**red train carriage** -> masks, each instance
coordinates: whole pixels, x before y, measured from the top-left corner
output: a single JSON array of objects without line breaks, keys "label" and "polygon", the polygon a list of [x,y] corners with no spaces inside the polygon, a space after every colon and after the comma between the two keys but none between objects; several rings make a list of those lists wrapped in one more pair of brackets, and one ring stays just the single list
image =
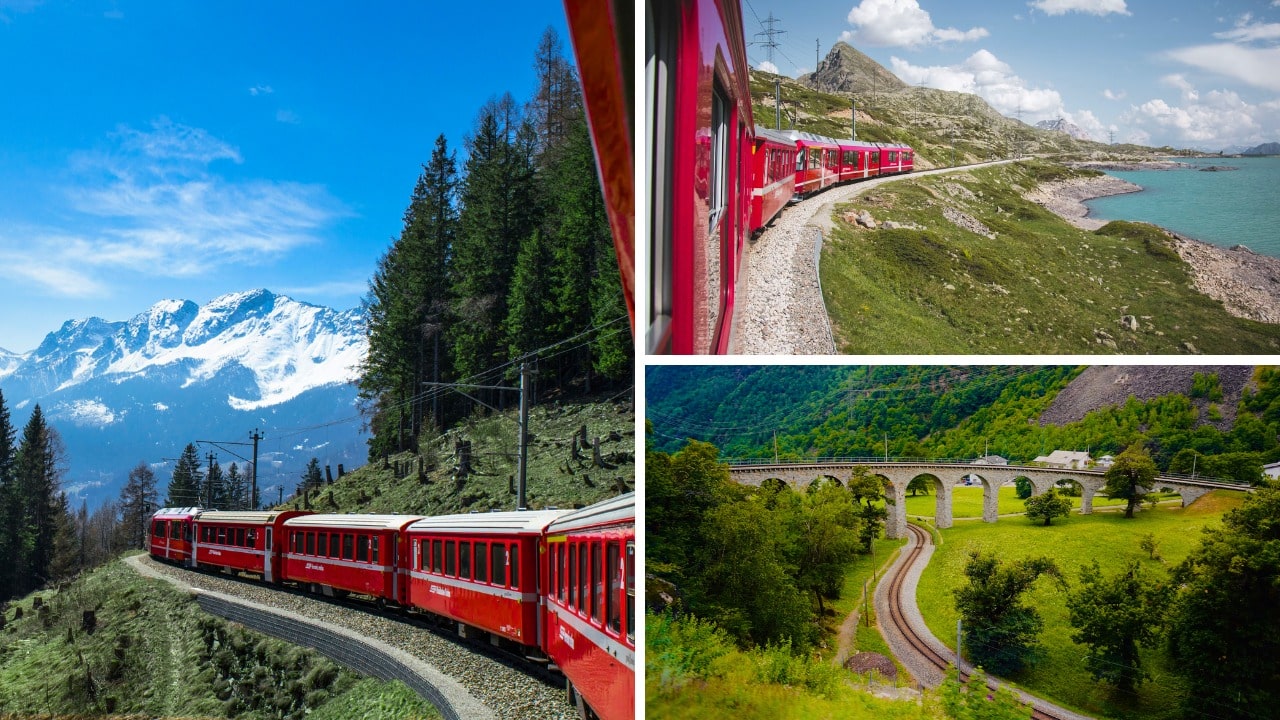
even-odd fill
[{"label": "red train carriage", "polygon": [[565,515],[547,526],[543,555],[547,567],[545,652],[567,677],[570,702],[589,708],[603,720],[632,718],[635,686],[635,524],[634,492]]},{"label": "red train carriage", "polygon": [[792,131],[791,134],[797,146],[797,152],[795,170],[795,193],[799,196],[810,195],[833,185],[839,180],[840,168],[840,151],[836,140],[814,134]]},{"label": "red train carriage", "polygon": [[622,0],[565,0],[564,4],[575,53],[604,198],[608,214],[621,276],[624,295],[634,333],[634,222],[635,214],[634,197],[632,112],[634,39],[633,4]]},{"label": "red train carriage", "polygon": [[196,561],[199,565],[260,574],[268,583],[280,580],[285,541],[282,536],[284,522],[290,518],[313,514],[309,511],[259,512],[230,512],[204,511],[195,518]]},{"label": "red train carriage", "polygon": [[408,527],[410,571],[408,604],[458,622],[461,633],[467,625],[526,646],[541,647],[538,559],[539,544],[544,527],[568,511],[553,510],[436,516],[421,520]]},{"label": "red train carriage", "polygon": [[840,155],[839,170],[839,182],[846,182],[875,176],[878,172],[878,146],[874,143],[852,140],[838,140],[837,144]]},{"label": "red train carriage", "polygon": [[189,566],[194,566],[193,541],[193,528],[194,518],[202,511],[197,506],[184,508],[165,508],[158,511],[152,516],[149,549],[150,555],[158,559],[168,560]]},{"label": "red train carriage", "polygon": [[753,172],[750,186],[752,190],[749,231],[753,233],[769,223],[792,198],[795,191],[795,176],[793,169],[796,163],[796,145],[788,134],[756,126],[751,160]]},{"label": "red train carriage", "polygon": [[285,520],[284,579],[310,585],[315,590],[330,594],[341,591],[363,594],[403,604],[407,598],[405,573],[397,569],[409,567],[401,558],[407,558],[406,528],[422,517],[398,515],[312,514]]},{"label": "red train carriage", "polygon": [[642,316],[646,352],[702,353],[727,351],[739,261],[749,229],[751,167],[745,158],[751,153],[753,130],[741,9],[738,0],[675,0],[646,3],[647,94],[645,211],[649,219],[649,267],[647,299]]},{"label": "red train carriage", "polygon": [[910,147],[902,145],[891,144],[882,146],[881,153],[881,165],[880,174],[885,175],[902,173],[910,171],[913,166],[913,153]]}]

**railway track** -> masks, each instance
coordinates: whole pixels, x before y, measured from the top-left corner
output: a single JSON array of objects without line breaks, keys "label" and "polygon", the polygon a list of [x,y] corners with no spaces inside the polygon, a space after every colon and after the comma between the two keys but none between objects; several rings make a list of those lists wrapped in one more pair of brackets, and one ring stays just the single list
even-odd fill
[{"label": "railway track", "polygon": [[[929,531],[908,523],[909,543],[902,556],[890,569],[886,593],[877,590],[877,607],[882,617],[888,617],[888,626],[884,627],[890,646],[912,673],[931,686],[937,686],[952,658],[942,655],[941,643],[924,628],[911,621],[909,608],[915,608],[913,570],[933,541]],[[1021,701],[1031,705],[1033,720],[1087,720],[1088,716],[1078,714],[1011,688]],[[972,667],[963,661],[960,665],[960,677],[962,682],[967,680]],[[988,677],[987,684],[992,690],[1004,684]]]}]

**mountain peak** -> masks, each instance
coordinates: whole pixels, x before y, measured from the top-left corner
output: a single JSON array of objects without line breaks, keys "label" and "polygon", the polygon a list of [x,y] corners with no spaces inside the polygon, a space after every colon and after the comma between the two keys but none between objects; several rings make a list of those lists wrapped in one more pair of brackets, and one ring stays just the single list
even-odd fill
[{"label": "mountain peak", "polygon": [[893,92],[909,87],[901,79],[872,59],[843,41],[837,41],[826,57],[820,62],[814,72],[802,77],[800,81],[816,89],[831,93],[848,93]]},{"label": "mountain peak", "polygon": [[1064,133],[1078,140],[1090,140],[1092,139],[1085,130],[1074,124],[1061,118],[1051,120],[1046,120],[1036,123],[1035,127],[1047,131]]}]

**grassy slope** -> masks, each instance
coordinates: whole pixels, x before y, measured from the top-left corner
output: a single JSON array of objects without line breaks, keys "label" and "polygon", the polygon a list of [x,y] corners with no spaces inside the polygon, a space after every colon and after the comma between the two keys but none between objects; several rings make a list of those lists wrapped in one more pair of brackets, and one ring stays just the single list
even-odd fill
[{"label": "grassy slope", "polygon": [[[1042,555],[1055,559],[1073,586],[1078,583],[1080,566],[1095,557],[1105,573],[1113,573],[1130,559],[1141,559],[1146,569],[1159,574],[1186,556],[1199,542],[1200,528],[1216,523],[1227,510],[1240,506],[1242,494],[1217,490],[1186,509],[1166,507],[1141,512],[1131,521],[1114,512],[1086,516],[1074,515],[1047,528],[1015,519],[1003,519],[995,524],[966,522],[942,532],[945,543],[937,549],[920,582],[917,599],[929,628],[950,647],[954,647],[956,614],[952,590],[963,582],[962,567],[971,549],[994,551],[1005,560]],[[1044,659],[1012,680],[1034,693],[1099,717],[1159,720],[1176,718],[1180,685],[1157,651],[1145,655],[1156,680],[1141,687],[1137,697],[1115,696],[1106,685],[1094,681],[1083,668],[1083,649],[1071,641],[1064,591],[1049,580],[1039,581],[1025,599],[1038,609],[1046,624],[1040,640],[1046,650]],[[1149,559],[1138,547],[1139,538],[1148,533],[1155,534],[1163,561]]]},{"label": "grassy slope", "polygon": [[[846,573],[839,600],[832,602],[829,608],[831,612],[824,620],[824,630],[829,638],[821,655],[827,659],[833,658],[837,648],[834,637],[846,617],[855,610],[861,613],[865,608],[871,614],[869,627],[865,615],[861,616],[851,653],[862,652],[877,652],[892,658],[893,654],[878,630],[873,598],[868,597],[865,606],[859,602],[863,595],[864,582],[872,580],[872,568],[876,571],[875,580],[867,585],[868,595],[874,595],[876,583],[896,553],[906,542],[905,538],[899,539],[880,538],[873,543],[874,555],[858,555]],[[904,679],[907,675],[904,668],[894,659],[899,669],[899,677]]]},{"label": "grassy slope", "polygon": [[[420,457],[405,453],[358,468],[311,498],[310,509],[324,512],[389,512],[431,514],[515,509],[515,495],[509,491],[508,478],[515,475],[516,411],[474,418],[436,440],[424,441]],[[583,506],[618,494],[622,488],[635,489],[635,413],[629,396],[617,400],[566,404],[548,402],[531,408],[527,502],[530,508]],[[591,447],[582,452],[582,460],[571,459],[571,443],[574,432],[585,424],[588,438],[601,437],[601,454],[611,467],[593,467]],[[454,443],[458,439],[471,440],[474,473],[460,482],[453,479]],[[419,457],[429,469],[421,482],[417,470]],[[284,503],[289,508],[303,507],[302,497]]]},{"label": "grassy slope", "polygon": [[[878,221],[892,220],[924,226],[925,230],[865,230],[840,220],[823,248],[821,270],[823,291],[841,352],[857,354],[972,353],[1091,353],[1168,354],[1189,352],[1185,343],[1208,353],[1273,353],[1280,348],[1280,327],[1231,317],[1219,303],[1193,290],[1187,269],[1151,226],[1114,223],[1098,233],[1084,232],[1020,196],[1043,180],[1069,175],[1063,167],[1037,161],[938,177],[915,178],[879,188],[857,202],[837,208],[837,217],[853,208],[868,208]],[[946,206],[975,217],[996,234],[994,240],[959,227],[942,216]],[[1137,332],[1122,330],[1118,322],[1126,314],[1143,319]],[[1114,339],[1115,347],[1103,344],[1101,332]]]},{"label": "grassy slope", "polygon": [[[363,680],[320,656],[202,614],[192,599],[160,581],[144,579],[118,560],[83,576],[59,592],[37,592],[14,603],[24,611],[22,620],[14,620],[14,609],[6,610],[7,627],[0,634],[0,712],[102,713],[108,710],[157,717],[301,718],[310,706],[318,712],[310,717],[433,718],[439,714],[402,685]],[[97,628],[91,635],[81,629],[82,611],[96,608]],[[343,707],[388,708],[386,713],[350,715]],[[48,609],[33,611],[34,597],[39,596]]]},{"label": "grassy slope", "polygon": [[[980,518],[983,513],[983,489],[978,486],[959,486],[953,489],[952,504],[952,518]],[[936,507],[936,497],[932,495],[907,495],[906,502],[906,512],[908,516],[933,518]],[[1025,512],[1024,501],[1017,498],[1015,488],[1011,486],[1002,486],[998,492],[998,514],[1004,515]],[[1100,495],[1095,495],[1093,505],[1095,509],[1123,506],[1126,501],[1119,499],[1110,499]],[[1078,509],[1081,504],[1081,497],[1068,497],[1073,507]]]}]

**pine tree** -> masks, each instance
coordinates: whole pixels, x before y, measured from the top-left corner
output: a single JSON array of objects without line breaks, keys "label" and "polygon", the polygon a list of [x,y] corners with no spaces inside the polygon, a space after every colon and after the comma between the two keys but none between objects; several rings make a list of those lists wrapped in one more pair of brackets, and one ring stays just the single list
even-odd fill
[{"label": "pine tree", "polygon": [[228,498],[229,508],[233,510],[245,510],[248,506],[248,485],[247,478],[241,475],[237,464],[233,461],[226,472],[226,483],[228,490]]},{"label": "pine tree", "polygon": [[146,462],[141,462],[130,471],[125,485],[121,492],[119,503],[120,507],[123,545],[128,548],[145,548],[149,518],[156,508],[157,491],[155,474]]},{"label": "pine tree", "polygon": [[304,472],[301,476],[303,487],[310,490],[318,487],[323,484],[323,476],[317,458],[313,457],[308,463]]},{"label": "pine tree", "polygon": [[204,483],[205,487],[204,496],[206,500],[206,507],[219,510],[226,510],[231,508],[229,494],[220,464],[214,458],[207,467]]},{"label": "pine tree", "polygon": [[77,526],[76,518],[70,513],[66,493],[60,493],[54,504],[55,508],[53,521],[52,546],[47,574],[48,581],[57,581],[72,577],[83,568],[83,553],[82,538]]},{"label": "pine tree", "polygon": [[19,541],[18,532],[21,515],[13,471],[15,458],[15,430],[11,424],[10,415],[4,400],[3,393],[0,393],[0,602],[8,598],[17,588],[15,572],[18,564]]},{"label": "pine tree", "polygon": [[61,473],[59,465],[62,445],[56,431],[45,422],[41,408],[37,405],[23,431],[14,466],[14,486],[20,513],[17,532],[18,544],[16,575],[17,594],[22,594],[48,582],[54,544],[54,538],[59,520],[58,489]]},{"label": "pine tree", "polygon": [[200,476],[200,463],[197,449],[194,444],[188,444],[176,464],[168,487],[164,506],[169,507],[186,507],[199,506],[201,497]]}]

